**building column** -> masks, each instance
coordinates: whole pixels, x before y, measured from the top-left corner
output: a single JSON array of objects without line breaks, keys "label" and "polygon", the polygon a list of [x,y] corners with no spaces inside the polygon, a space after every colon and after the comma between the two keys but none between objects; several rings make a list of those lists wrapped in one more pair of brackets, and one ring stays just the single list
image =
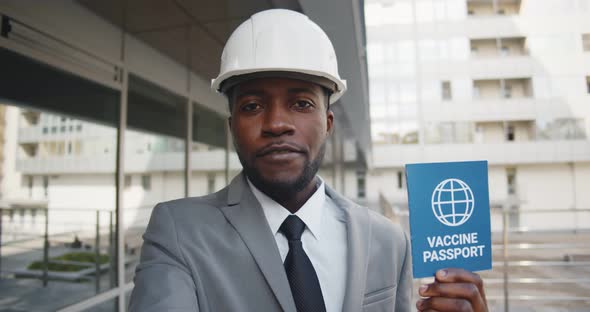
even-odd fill
[{"label": "building column", "polygon": [[344,195],[345,183],[344,160],[344,141],[342,136],[339,131],[335,130],[331,138],[332,148],[332,186],[334,189]]}]

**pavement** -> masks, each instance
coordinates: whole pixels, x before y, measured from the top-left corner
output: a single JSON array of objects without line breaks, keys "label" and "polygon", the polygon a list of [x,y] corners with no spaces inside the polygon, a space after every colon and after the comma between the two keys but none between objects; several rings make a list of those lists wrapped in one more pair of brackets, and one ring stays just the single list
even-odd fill
[{"label": "pavement", "polygon": [[[590,232],[583,233],[559,234],[511,234],[510,244],[528,244],[526,248],[509,248],[509,261],[519,261],[523,260],[544,261],[553,265],[510,266],[508,271],[509,279],[514,282],[509,283],[509,311],[526,312],[559,312],[564,311],[577,312],[590,312],[590,300],[581,299],[590,297]],[[43,287],[41,280],[13,278],[9,275],[5,275],[0,281],[0,312],[53,311],[88,298],[96,294],[94,281],[79,282],[49,281],[48,287]],[[490,311],[504,312],[503,265],[503,251],[499,237],[494,236],[493,260],[495,264],[493,270],[480,272],[484,280]],[[25,248],[20,251],[14,249],[10,255],[2,257],[2,270],[10,271],[10,268],[24,267],[30,262],[41,258],[42,250]],[[91,308],[87,311],[101,312],[115,311],[115,300]],[[100,278],[100,292],[110,289],[109,273],[103,273]],[[130,263],[125,270],[126,280],[130,282],[134,271],[134,263]],[[50,255],[57,255],[65,252],[65,247],[51,247]],[[420,283],[428,280],[415,280],[414,290],[418,289]],[[522,278],[535,279],[526,281]],[[413,298],[418,298],[416,293]]]},{"label": "pavement", "polygon": [[[41,279],[31,278],[15,278],[14,273],[25,268],[30,262],[42,259],[43,255],[42,240],[32,240],[22,244],[5,246],[2,250],[2,273],[0,277],[0,312],[44,312],[54,311],[89,298],[97,294],[94,275],[88,275],[89,280],[81,282],[57,280],[49,280],[48,285],[44,288]],[[65,247],[62,243],[54,243],[49,250],[49,256],[54,257],[70,251],[82,251]],[[96,306],[87,311],[99,312],[115,311],[115,301],[113,300]],[[130,281],[134,272],[137,255],[125,257],[129,261],[126,267],[126,281]],[[110,289],[110,282],[108,270],[105,270],[100,276],[100,286],[99,293]],[[101,238],[102,242],[108,242],[106,238]],[[92,237],[87,242],[92,243]]]}]

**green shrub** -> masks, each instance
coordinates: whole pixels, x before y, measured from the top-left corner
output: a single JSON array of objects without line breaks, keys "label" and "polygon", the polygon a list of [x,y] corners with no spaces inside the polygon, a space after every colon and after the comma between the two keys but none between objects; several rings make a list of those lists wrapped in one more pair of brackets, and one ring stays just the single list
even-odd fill
[{"label": "green shrub", "polygon": [[[69,264],[51,263],[52,262],[48,263],[48,270],[50,271],[65,272],[75,272],[88,268],[88,266],[84,266],[72,264]],[[43,270],[44,265],[42,261],[35,261],[30,264],[27,268],[30,270]]]},{"label": "green shrub", "polygon": [[[57,257],[50,258],[50,262],[48,263],[48,271],[67,272],[74,272],[82,270],[91,266],[80,265],[76,264],[67,264],[57,263],[51,262],[52,260],[63,261],[72,261],[90,263],[95,263],[96,256],[95,253],[89,252],[74,252],[70,253],[67,253]],[[43,270],[44,266],[43,261],[35,261],[27,266],[27,269],[32,270]],[[109,262],[109,256],[102,253],[99,257],[99,263],[104,264]]]},{"label": "green shrub", "polygon": [[[67,253],[57,257],[51,259],[57,260],[70,261],[84,262],[95,263],[96,261],[95,260],[96,254],[91,252],[73,252],[71,253]],[[99,263],[102,264],[107,263],[109,260],[109,256],[104,254],[100,254],[99,257]]]}]

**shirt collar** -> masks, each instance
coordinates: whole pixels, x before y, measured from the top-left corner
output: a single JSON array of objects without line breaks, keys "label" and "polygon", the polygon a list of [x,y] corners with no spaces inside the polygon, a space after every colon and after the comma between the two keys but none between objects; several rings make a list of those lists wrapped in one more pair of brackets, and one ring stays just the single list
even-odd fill
[{"label": "shirt collar", "polygon": [[[324,214],[326,197],[324,181],[318,176],[320,184],[314,193],[306,202],[295,214],[305,223],[307,228],[315,239],[319,241],[322,226],[321,226]],[[273,234],[276,235],[282,223],[291,213],[284,207],[259,190],[247,179],[249,185],[254,195],[257,199],[262,207],[266,218]]]}]

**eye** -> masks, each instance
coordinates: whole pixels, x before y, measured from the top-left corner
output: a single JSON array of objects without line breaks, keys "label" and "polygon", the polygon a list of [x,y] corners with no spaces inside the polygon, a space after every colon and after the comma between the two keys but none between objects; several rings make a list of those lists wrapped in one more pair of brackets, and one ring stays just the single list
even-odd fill
[{"label": "eye", "polygon": [[261,108],[261,106],[259,103],[255,102],[248,102],[244,104],[243,103],[240,107],[240,110],[243,112],[252,112],[257,110]]},{"label": "eye", "polygon": [[295,109],[302,110],[310,109],[314,107],[314,105],[311,101],[305,100],[297,100],[293,105]]}]

